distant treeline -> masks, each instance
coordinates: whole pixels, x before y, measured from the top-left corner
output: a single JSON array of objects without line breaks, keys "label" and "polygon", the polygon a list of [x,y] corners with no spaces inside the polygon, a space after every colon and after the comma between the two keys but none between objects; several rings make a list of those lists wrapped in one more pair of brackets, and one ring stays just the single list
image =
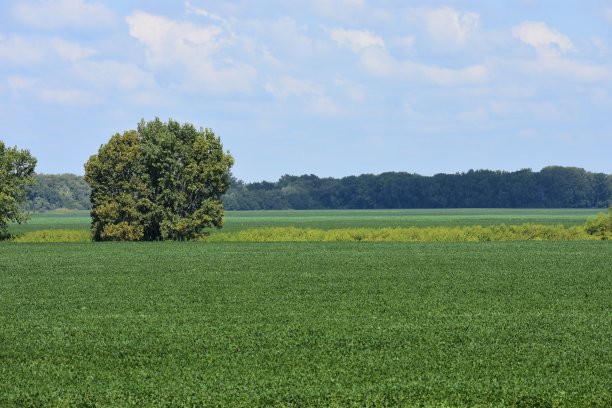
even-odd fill
[{"label": "distant treeline", "polygon": [[239,210],[276,209],[385,209],[414,208],[606,208],[612,199],[612,175],[589,172],[579,168],[552,166],[537,172],[527,169],[512,172],[480,170],[454,174],[439,174],[432,176],[395,172],[390,172],[377,175],[365,175],[345,177],[340,179],[318,177],[313,175],[295,176],[284,176],[277,182],[245,183],[235,180],[224,200],[226,209]]},{"label": "distant treeline", "polygon": [[[580,168],[552,166],[537,172],[527,169],[512,172],[481,170],[452,174],[440,174],[429,176],[398,172],[391,172],[375,175],[350,176],[338,179],[330,178],[320,178],[314,175],[293,176],[285,175],[276,182],[265,182],[247,183],[233,178],[232,186],[224,197],[225,208],[230,210],[291,209],[376,209],[417,208],[605,208],[612,202],[612,174],[592,173]],[[89,197],[90,189],[82,177],[68,174],[58,175],[41,175],[36,176],[38,184],[32,188],[30,195],[30,210],[40,211],[59,208],[90,209]]]},{"label": "distant treeline", "polygon": [[90,199],[91,189],[82,176],[71,174],[49,175],[51,174],[35,174],[36,184],[30,188],[28,210],[33,211],[43,211],[61,208],[85,210],[91,208]]}]

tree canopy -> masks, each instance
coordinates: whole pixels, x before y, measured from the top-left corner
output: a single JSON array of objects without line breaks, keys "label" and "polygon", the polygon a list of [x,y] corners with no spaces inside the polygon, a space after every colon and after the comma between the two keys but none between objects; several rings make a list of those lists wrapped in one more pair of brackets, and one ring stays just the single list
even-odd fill
[{"label": "tree canopy", "polygon": [[7,227],[10,222],[15,222],[19,223],[23,222],[27,219],[27,215],[23,210],[24,203],[26,205],[28,194],[28,187],[35,183],[33,177],[36,164],[36,159],[32,156],[28,150],[19,150],[15,147],[6,147],[4,143],[0,140],[0,238],[6,238],[8,235]]},{"label": "tree canopy", "polygon": [[224,214],[222,196],[227,190],[230,180],[229,172],[233,162],[232,156],[224,151],[220,140],[211,129],[197,129],[191,124],[181,124],[170,119],[166,124],[157,118],[149,122],[141,121],[136,129],[112,136],[108,143],[101,146],[97,155],[93,155],[85,165],[85,180],[91,185],[92,231],[94,240],[159,240],[168,239],[181,240],[192,239],[201,235],[210,227],[222,228]]},{"label": "tree canopy", "polygon": [[90,199],[91,189],[82,176],[71,174],[34,174],[35,184],[29,189],[27,209],[31,211],[45,211],[59,209],[87,210],[91,209]]},{"label": "tree canopy", "polygon": [[483,170],[472,170],[462,173],[429,176],[400,172],[389,172],[376,175],[368,174],[339,178],[320,178],[314,175],[293,176],[285,175],[276,182],[245,183],[235,179],[224,199],[226,208],[230,210],[287,209],[368,209],[431,208],[605,208],[612,202],[612,175],[603,173],[592,173],[580,168],[571,167],[549,166],[538,172],[527,169],[512,172]]},{"label": "tree canopy", "polygon": [[[233,178],[229,189],[223,197],[225,210],[290,209],[408,208],[470,208],[606,208],[612,201],[612,174],[590,172],[580,168],[552,166],[537,172],[526,169],[511,172],[484,170],[477,170],[454,174],[438,174],[434,176],[425,176],[403,172],[353,176],[341,178],[320,178],[314,175],[294,176],[284,176],[276,182],[264,182],[247,183]],[[35,174],[37,184],[31,189],[29,208],[33,210],[43,210],[59,208],[90,209],[90,189],[81,176],[69,175],[47,175]]]}]

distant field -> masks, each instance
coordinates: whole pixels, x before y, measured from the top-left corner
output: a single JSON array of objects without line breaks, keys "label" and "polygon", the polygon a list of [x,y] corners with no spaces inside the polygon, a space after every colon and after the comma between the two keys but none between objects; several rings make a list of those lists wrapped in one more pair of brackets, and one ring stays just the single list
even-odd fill
[{"label": "distant field", "polygon": [[[254,228],[287,227],[316,228],[321,229],[407,227],[491,225],[506,224],[505,225],[531,223],[554,225],[561,224],[567,226],[583,224],[588,218],[606,210],[602,209],[490,209],[426,209],[422,210],[313,210],[297,211],[293,210],[281,211],[230,211],[226,214],[224,231],[230,232]],[[11,231],[16,234],[23,232],[48,229],[85,230],[89,228],[90,219],[88,211],[77,211],[65,213],[43,213],[35,214],[27,224],[11,226]]]},{"label": "distant field", "polygon": [[60,212],[50,211],[52,212],[34,213],[32,216],[25,224],[14,224],[9,227],[9,229],[13,234],[17,234],[25,232],[52,229],[81,230],[89,230],[91,219],[88,211],[74,211]]},{"label": "distant field", "polygon": [[0,244],[0,406],[175,406],[184,405],[267,406],[376,405],[565,407],[570,406],[612,407],[612,251],[609,242],[518,242],[510,243],[434,244],[317,243],[269,244],[219,243]]},{"label": "distant field", "polygon": [[411,227],[485,225],[534,223],[543,224],[562,224],[567,226],[583,224],[586,219],[606,210],[588,209],[423,209],[419,210],[328,210],[280,211],[238,211],[228,212],[226,220],[226,227],[228,231],[264,227],[280,227],[289,226],[326,229],[345,228],[354,228]]}]

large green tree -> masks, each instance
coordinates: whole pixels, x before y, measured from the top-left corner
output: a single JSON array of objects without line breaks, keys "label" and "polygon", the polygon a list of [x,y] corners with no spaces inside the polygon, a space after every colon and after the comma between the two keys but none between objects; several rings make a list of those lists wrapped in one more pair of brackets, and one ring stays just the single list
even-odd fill
[{"label": "large green tree", "polygon": [[33,176],[36,163],[36,159],[32,156],[28,150],[19,150],[15,147],[6,147],[4,143],[0,140],[0,239],[8,237],[8,224],[11,222],[23,223],[27,218],[27,214],[23,211],[23,207],[27,200],[28,187],[34,184],[34,180]]},{"label": "large green tree", "polygon": [[205,233],[208,228],[222,228],[224,211],[221,198],[230,185],[230,169],[234,162],[231,155],[224,151],[220,140],[211,129],[197,129],[191,124],[181,124],[170,119],[166,124],[157,118],[149,122],[141,121],[136,130],[114,135],[107,144],[101,146],[97,155],[91,156],[85,167],[85,178],[92,188],[91,198],[92,208],[92,231],[94,240],[162,240],[167,239],[182,240],[193,239]]}]

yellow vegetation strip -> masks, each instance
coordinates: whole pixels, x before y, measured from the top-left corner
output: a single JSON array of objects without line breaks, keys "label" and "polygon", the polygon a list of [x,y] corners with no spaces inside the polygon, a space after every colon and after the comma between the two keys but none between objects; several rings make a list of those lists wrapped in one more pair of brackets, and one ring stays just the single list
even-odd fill
[{"label": "yellow vegetation strip", "polygon": [[58,243],[81,242],[91,242],[92,240],[91,233],[87,230],[75,230],[53,229],[47,230],[40,230],[28,232],[19,235],[10,240],[11,242],[28,243]]},{"label": "yellow vegetation strip", "polygon": [[552,241],[599,240],[603,238],[586,233],[583,227],[571,227],[525,224],[508,226],[502,225],[497,226],[433,227],[419,228],[415,227],[403,228],[355,228],[333,229],[328,230],[290,227],[272,228],[259,228],[227,233],[220,233],[202,238],[203,241],[212,242],[347,242],[359,241],[370,242],[475,242],[498,241],[520,241],[531,240]]},{"label": "yellow vegetation strip", "polygon": [[[291,227],[257,228],[231,232],[220,232],[199,238],[204,242],[359,242],[461,242],[514,241],[575,241],[611,239],[612,235],[608,232],[596,235],[588,232],[585,226],[566,227],[559,225],[522,224],[522,225],[471,226],[453,227],[412,227],[390,228],[366,228],[318,229]],[[52,229],[27,232],[15,237],[10,241],[25,243],[63,242],[91,242],[91,235],[89,231]]]}]

